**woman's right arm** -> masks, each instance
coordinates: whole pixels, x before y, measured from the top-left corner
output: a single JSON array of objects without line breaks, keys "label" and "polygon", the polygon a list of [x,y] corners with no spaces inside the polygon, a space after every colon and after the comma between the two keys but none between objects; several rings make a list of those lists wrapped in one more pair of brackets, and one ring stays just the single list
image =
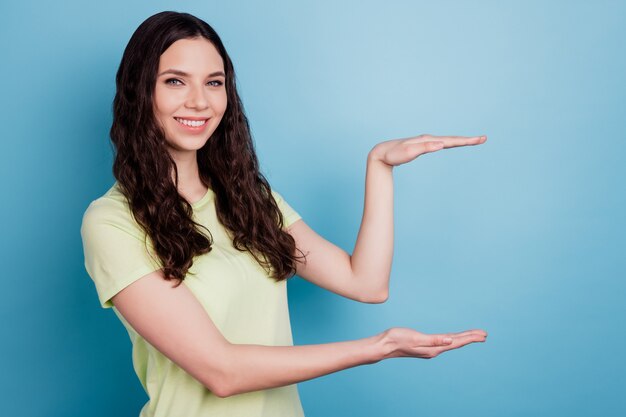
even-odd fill
[{"label": "woman's right arm", "polygon": [[113,304],[130,325],[149,343],[200,382],[216,395],[222,397],[253,391],[289,385],[360,365],[375,363],[383,359],[395,357],[411,357],[432,358],[445,351],[461,347],[472,342],[483,342],[487,334],[481,329],[452,334],[426,335],[407,328],[393,328],[372,337],[350,341],[313,345],[287,346],[269,346],[245,344],[232,344],[221,334],[204,309],[184,283],[175,288],[173,282],[165,281],[161,269],[146,275],[123,289],[112,298]]}]

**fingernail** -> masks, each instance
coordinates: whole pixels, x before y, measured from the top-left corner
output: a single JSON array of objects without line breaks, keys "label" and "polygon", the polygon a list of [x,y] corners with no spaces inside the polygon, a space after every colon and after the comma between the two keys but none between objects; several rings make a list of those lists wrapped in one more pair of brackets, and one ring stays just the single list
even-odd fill
[{"label": "fingernail", "polygon": [[443,340],[444,341],[442,342],[447,344],[452,342],[452,338],[446,337],[448,338],[444,338]]}]

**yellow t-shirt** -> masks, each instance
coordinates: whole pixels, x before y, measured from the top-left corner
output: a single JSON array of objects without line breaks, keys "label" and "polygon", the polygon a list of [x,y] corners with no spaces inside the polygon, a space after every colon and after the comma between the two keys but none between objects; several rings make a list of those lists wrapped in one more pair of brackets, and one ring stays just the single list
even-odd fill
[{"label": "yellow t-shirt", "polygon": [[[128,203],[116,182],[103,196],[92,202],[84,213],[81,228],[86,270],[95,284],[102,308],[112,308],[127,330],[132,343],[132,356],[135,371],[149,398],[139,417],[304,417],[296,385],[250,392],[223,398],[217,397],[204,386],[151,345],[131,327],[110,301],[115,294],[133,282],[160,267],[149,239],[132,216]],[[195,220],[209,229],[214,241],[212,252],[196,257],[182,285],[186,285],[199,301],[225,338],[234,344],[254,344],[280,346],[293,345],[288,309],[286,281],[275,282],[248,252],[240,252],[232,246],[232,239],[216,217],[213,192],[210,188],[203,198],[192,205]],[[301,218],[299,214],[290,207],[277,192],[271,191],[285,218],[285,228]]]}]

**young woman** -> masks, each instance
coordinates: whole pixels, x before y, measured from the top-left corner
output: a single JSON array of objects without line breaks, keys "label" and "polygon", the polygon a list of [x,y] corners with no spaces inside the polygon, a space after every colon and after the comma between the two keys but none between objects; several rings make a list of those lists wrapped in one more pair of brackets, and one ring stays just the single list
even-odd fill
[{"label": "young woman", "polygon": [[432,358],[443,352],[485,340],[487,334],[481,330],[429,335],[405,328],[393,328],[365,339],[307,346],[293,346],[287,304],[286,279],[295,274],[342,296],[365,303],[380,303],[387,300],[393,241],[393,197],[392,168],[424,154],[446,148],[484,143],[485,137],[449,137],[424,135],[378,143],[368,155],[365,204],[362,222],[352,256],[315,233],[268,183],[259,168],[248,125],[237,91],[232,63],[218,35],[207,23],[187,13],[161,12],[141,23],[127,44],[117,75],[111,136],[116,152],[113,170],[116,181],[104,195],[91,203],[85,212],[81,228],[87,272],[94,281],[102,308],[112,308],[124,325],[132,341],[134,368],[149,398],[140,416],[271,416],[303,416],[295,383],[356,366],[396,357]]}]

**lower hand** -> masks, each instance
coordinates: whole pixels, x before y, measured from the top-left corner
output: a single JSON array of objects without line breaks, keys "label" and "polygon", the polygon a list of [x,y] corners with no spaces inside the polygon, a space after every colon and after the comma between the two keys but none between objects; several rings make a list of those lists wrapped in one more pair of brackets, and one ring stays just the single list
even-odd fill
[{"label": "lower hand", "polygon": [[435,335],[424,334],[409,328],[391,328],[379,335],[382,346],[384,346],[382,359],[398,357],[411,357],[427,359],[433,358],[446,351],[459,348],[474,342],[484,342],[487,337],[487,333],[483,330],[478,329],[465,331],[457,333],[433,334]]}]

